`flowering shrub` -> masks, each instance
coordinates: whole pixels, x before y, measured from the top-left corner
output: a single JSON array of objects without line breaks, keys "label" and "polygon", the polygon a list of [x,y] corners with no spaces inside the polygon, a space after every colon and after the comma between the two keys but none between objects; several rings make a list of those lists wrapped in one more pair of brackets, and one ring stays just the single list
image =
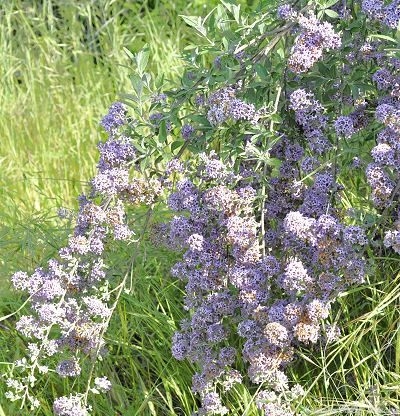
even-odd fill
[{"label": "flowering shrub", "polygon": [[[197,415],[227,414],[229,410],[223,396],[238,383],[259,385],[254,402],[267,415],[294,415],[304,388],[288,379],[287,369],[295,359],[298,348],[329,343],[340,337],[340,328],[329,324],[330,309],[341,293],[365,282],[369,247],[400,254],[400,147],[399,60],[392,49],[384,48],[398,22],[397,3],[352,2],[351,7],[340,1],[297,2],[296,7],[281,5],[274,19],[268,8],[246,16],[236,4],[224,3],[216,8],[206,27],[205,20],[183,17],[209,44],[185,50],[187,69],[175,89],[169,89],[145,71],[150,51],[145,49],[131,56],[138,70],[132,77],[133,93],[121,96],[125,104],[115,102],[100,123],[109,136],[106,142],[99,144],[100,160],[88,194],[80,197],[75,229],[66,247],[60,249],[58,257],[30,275],[19,271],[12,276],[13,287],[28,294],[32,313],[22,316],[15,327],[28,341],[27,357],[16,362],[14,374],[7,378],[8,398],[36,407],[40,405],[34,394],[36,374],[49,371],[49,361],[61,377],[86,376],[86,390],[55,398],[53,409],[56,416],[83,415],[90,413],[89,394],[105,393],[112,387],[106,376],[96,377],[96,361],[108,352],[103,338],[120,297],[127,288],[129,272],[119,280],[107,273],[107,253],[122,242],[138,245],[149,229],[133,232],[129,206],[147,205],[149,216],[155,203],[166,203],[174,217],[151,228],[151,239],[179,253],[182,259],[173,266],[171,276],[182,281],[185,288],[184,307],[188,314],[173,337],[172,355],[178,360],[188,360],[196,365],[192,388],[202,401]],[[349,215],[342,202],[349,183],[349,170],[364,165],[372,203],[364,209],[375,216],[375,225],[367,227],[361,220],[365,212]]]},{"label": "flowering shrub", "polygon": [[108,276],[105,251],[115,241],[133,242],[134,234],[127,223],[124,203],[151,205],[160,193],[161,187],[159,180],[142,177],[131,177],[131,171],[138,170],[136,163],[137,156],[131,139],[120,131],[127,123],[125,105],[116,102],[100,123],[109,134],[108,141],[99,144],[100,157],[97,175],[92,179],[90,193],[79,197],[80,207],[75,219],[76,226],[67,246],[60,249],[58,258],[49,260],[47,268],[37,268],[32,275],[22,272],[15,273],[11,279],[15,288],[27,292],[31,305],[31,314],[22,316],[16,324],[17,331],[29,339],[27,357],[15,362],[20,380],[11,377],[5,381],[10,389],[6,396],[12,400],[21,399],[23,405],[27,402],[34,408],[39,406],[39,402],[33,394],[37,373],[49,372],[48,361],[57,358],[55,370],[61,377],[78,377],[82,371],[81,359],[88,355],[92,362],[89,372],[87,389],[84,393],[57,398],[54,403],[54,413],[58,415],[87,414],[87,397],[89,392],[97,394],[108,391],[112,386],[107,377],[96,377],[92,387],[93,370],[96,359],[106,353],[103,337],[120,295],[125,289],[128,274],[119,282],[113,285]]}]

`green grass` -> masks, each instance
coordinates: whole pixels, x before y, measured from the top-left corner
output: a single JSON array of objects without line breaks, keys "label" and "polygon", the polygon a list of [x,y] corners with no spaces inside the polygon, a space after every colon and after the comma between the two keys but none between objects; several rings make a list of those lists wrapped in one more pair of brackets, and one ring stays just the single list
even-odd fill
[{"label": "green grass", "polygon": [[73,206],[84,184],[93,174],[97,157],[96,144],[104,136],[97,125],[110,104],[117,99],[118,93],[130,91],[129,75],[133,72],[123,47],[135,52],[145,44],[149,42],[151,54],[151,72],[164,74],[166,80],[174,80],[182,67],[180,52],[190,39],[189,30],[178,17],[178,13],[201,12],[201,2],[174,2],[174,7],[168,2],[157,2],[159,6],[152,10],[145,8],[146,2],[126,2],[123,9],[120,2],[102,0],[98,2],[68,2],[44,0],[41,7],[39,2],[17,0],[3,2],[0,29],[0,77],[2,85],[0,92],[0,118],[5,121],[0,124],[0,159],[1,163],[0,184],[0,213],[2,222],[10,224],[34,212],[55,212],[55,206]]},{"label": "green grass", "polygon": [[[37,2],[9,0],[0,5],[0,73],[2,87],[0,91],[0,284],[1,289],[0,308],[2,316],[11,313],[22,305],[23,299],[9,288],[8,278],[16,269],[30,270],[47,262],[66,241],[70,225],[57,219],[55,214],[59,206],[76,207],[76,198],[94,172],[97,156],[96,143],[105,137],[98,127],[99,120],[120,92],[129,91],[129,61],[123,51],[123,46],[134,52],[147,42],[151,51],[151,70],[171,80],[176,79],[182,67],[179,55],[184,45],[195,40],[191,31],[178,19],[178,14],[196,15],[202,12],[203,1],[122,2],[126,6],[121,12],[121,2],[102,0],[98,2],[50,1]],[[324,349],[303,349],[291,371],[291,377],[301,382],[308,392],[298,409],[305,415],[384,415],[400,405],[400,264],[398,258],[380,259],[381,269],[371,266],[368,283],[345,294],[333,309],[332,318],[342,324],[343,336],[340,341]],[[175,256],[146,244],[141,247],[139,259],[134,265],[132,294],[124,296],[107,336],[110,353],[103,361],[101,369],[116,385],[110,394],[99,398],[94,404],[94,415],[190,415],[199,401],[190,391],[191,378],[194,368],[186,362],[175,362],[170,352],[172,334],[184,315],[181,307],[182,287],[167,277]],[[52,397],[68,392],[68,384],[50,375],[40,381],[41,410],[36,413],[24,410],[4,399],[5,385],[0,382],[0,415],[50,415]],[[23,355],[24,342],[12,328],[17,316],[0,322],[0,372],[6,371],[9,364]],[[227,399],[233,415],[257,415],[252,399],[258,388],[238,387]],[[351,207],[360,206],[357,195],[348,194],[346,202]],[[122,273],[125,268],[121,252],[114,267]],[[217,2],[207,2],[208,10]]]}]

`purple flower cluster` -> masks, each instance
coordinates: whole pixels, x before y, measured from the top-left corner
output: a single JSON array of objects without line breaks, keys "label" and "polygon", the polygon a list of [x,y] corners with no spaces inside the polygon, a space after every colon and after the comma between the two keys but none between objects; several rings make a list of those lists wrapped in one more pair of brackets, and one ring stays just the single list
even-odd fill
[{"label": "purple flower cluster", "polygon": [[371,149],[371,154],[373,161],[366,167],[366,175],[367,181],[372,190],[372,200],[375,206],[379,209],[384,209],[392,213],[391,217],[397,217],[393,224],[393,229],[388,230],[385,234],[384,241],[384,246],[392,248],[395,252],[400,253],[400,207],[399,203],[400,189],[400,105],[398,68],[390,61],[394,68],[383,67],[374,73],[372,80],[377,84],[378,90],[383,91],[386,95],[380,98],[375,113],[375,117],[377,121],[384,124],[384,128],[378,133],[376,145]]},{"label": "purple flower cluster", "polygon": [[[299,210],[288,212],[283,218],[284,212],[281,212],[279,217],[272,218],[268,217],[268,227],[275,227],[273,253],[286,253],[286,259],[281,259],[280,274],[276,276],[276,283],[285,295],[275,296],[276,299],[287,299],[286,301],[277,300],[271,308],[275,320],[286,327],[286,331],[291,334],[291,338],[301,342],[317,342],[320,336],[319,321],[328,316],[330,302],[334,299],[338,292],[348,285],[362,282],[364,273],[364,262],[360,256],[362,246],[368,243],[363,231],[360,227],[342,225],[332,214],[325,214],[328,204],[325,196],[333,184],[333,179],[326,174],[316,175],[314,183],[304,194],[304,202],[300,205],[298,201]],[[308,192],[314,195],[319,194],[324,202],[319,209],[314,208],[316,204],[307,204]],[[290,304],[290,319],[284,317]],[[286,206],[293,209],[296,203],[292,200],[292,204]]]},{"label": "purple flower cluster", "polygon": [[391,179],[386,171],[380,164],[374,163],[370,163],[366,170],[366,174],[367,180],[372,189],[372,200],[376,206],[382,208],[387,207],[390,202],[391,197],[393,190],[394,192],[395,184]]},{"label": "purple flower cluster", "polygon": [[395,91],[397,87],[394,81],[398,76],[393,74],[388,68],[382,68],[374,74],[373,79],[377,84],[378,88],[390,95],[380,98],[380,102],[376,109],[375,116],[377,120],[386,126],[378,133],[377,144],[372,150],[371,155],[374,161],[368,165],[366,172],[367,180],[372,189],[372,198],[375,205],[381,208],[391,207],[396,210],[395,202],[398,198],[399,192],[396,186],[400,179],[400,102]]},{"label": "purple flower cluster", "polygon": [[360,61],[366,63],[370,62],[374,60],[380,61],[385,55],[380,49],[381,42],[378,40],[365,40],[361,38],[356,38],[348,45],[351,46],[351,51],[347,54],[346,58],[348,62],[345,68],[349,71],[351,67],[355,68]]},{"label": "purple flower cluster", "polygon": [[[165,120],[166,114],[161,112],[155,112],[149,115],[149,120],[152,126],[157,129],[158,128],[159,128],[162,121]],[[170,121],[168,120],[166,120],[165,127],[166,125],[166,129],[169,133],[172,129],[172,125]]]},{"label": "purple flower cluster", "polygon": [[[257,395],[255,399],[256,404],[259,409],[263,410],[265,415],[274,416],[294,416],[295,414],[290,408],[288,402],[299,397],[299,395],[296,395],[296,387],[294,387],[285,395],[288,397],[283,397],[283,395],[278,395],[274,392],[269,391],[265,390],[261,390]],[[305,394],[301,391],[301,395]]]},{"label": "purple flower cluster", "polygon": [[290,70],[297,74],[307,72],[323,55],[324,51],[332,49],[338,49],[341,45],[341,40],[339,35],[335,33],[331,24],[327,22],[321,22],[311,13],[306,16],[301,14],[298,16],[298,23],[300,27],[300,32],[295,41],[288,63]]},{"label": "purple flower cluster", "polygon": [[154,104],[159,104],[163,105],[166,103],[167,99],[167,95],[164,93],[157,93],[152,96],[151,101]]},{"label": "purple flower cluster", "polygon": [[[335,120],[334,125],[335,131],[338,136],[348,138],[357,132],[365,128],[369,123],[369,119],[365,111],[368,106],[364,103],[356,105],[355,109],[347,116],[340,116]],[[350,105],[355,105],[352,99],[347,103]],[[342,101],[343,103],[343,96]]]},{"label": "purple flower cluster", "polygon": [[53,405],[53,411],[56,416],[85,416],[89,415],[87,407],[82,404],[82,397],[70,395],[69,397],[64,396],[56,399]]},{"label": "purple flower cluster", "polygon": [[[185,282],[185,307],[191,316],[181,323],[181,328],[173,337],[172,354],[178,360],[188,359],[200,369],[193,378],[192,390],[200,395],[202,406],[198,414],[210,415],[225,414],[229,411],[215,392],[216,384],[231,387],[234,382],[241,382],[243,376],[233,367],[238,356],[247,363],[249,379],[255,383],[263,383],[264,389],[258,401],[259,408],[280,414],[294,415],[288,404],[277,399],[267,401],[266,397],[292,394],[284,369],[293,360],[296,346],[331,339],[331,335],[322,333],[321,322],[328,317],[331,304],[340,292],[350,285],[362,283],[365,265],[362,256],[363,246],[368,242],[361,227],[343,225],[329,209],[329,196],[336,185],[333,176],[325,171],[317,173],[309,186],[302,182],[296,165],[304,158],[305,150],[297,143],[284,135],[271,151],[271,156],[283,159],[279,177],[269,179],[268,195],[265,201],[265,235],[261,234],[260,222],[256,220],[256,189],[248,185],[243,186],[241,176],[233,173],[232,168],[223,163],[214,152],[200,154],[195,174],[200,180],[198,186],[188,178],[181,180],[169,200],[170,208],[179,213],[170,223],[163,226],[164,240],[171,248],[183,251],[183,258],[172,269],[173,276]],[[299,113],[299,120],[322,116],[322,108],[310,94],[301,91],[290,103]],[[228,343],[234,329],[245,341],[241,352]],[[314,105],[319,109],[312,116],[309,108]]]},{"label": "purple flower cluster", "polygon": [[116,102],[110,106],[108,114],[104,116],[100,123],[102,127],[106,130],[106,132],[110,134],[115,132],[119,127],[123,126],[126,122],[126,110],[125,105],[119,102]]},{"label": "purple flower cluster", "polygon": [[400,254],[400,213],[397,218],[397,220],[395,224],[396,229],[387,231],[384,238],[384,245],[389,248],[390,246],[396,253]]},{"label": "purple flower cluster", "polygon": [[346,138],[351,136],[354,134],[355,130],[353,121],[351,117],[347,116],[339,116],[336,120],[334,124],[335,130],[337,135],[346,137]]},{"label": "purple flower cluster", "polygon": [[110,137],[106,142],[98,144],[98,148],[100,152],[100,160],[98,166],[99,171],[103,172],[114,167],[123,166],[134,160],[135,156],[135,147],[131,144],[130,139],[124,136],[118,138]]},{"label": "purple flower cluster", "polygon": [[[252,305],[257,305],[254,312],[246,316],[246,320],[239,324],[238,331],[246,339],[243,356],[249,363],[249,374],[252,381],[267,383],[269,390],[263,391],[263,395],[270,396],[271,392],[288,391],[288,384],[283,371],[293,357],[293,348],[300,343],[315,343],[334,339],[334,333],[322,334],[320,322],[328,317],[330,306],[340,292],[350,285],[364,282],[365,264],[362,254],[367,241],[364,230],[356,226],[348,226],[340,222],[331,206],[330,202],[338,187],[332,172],[328,169],[312,174],[321,164],[323,155],[329,144],[327,138],[323,147],[315,147],[314,137],[321,137],[327,124],[327,117],[323,115],[323,108],[311,93],[297,89],[290,97],[290,108],[295,111],[297,123],[302,127],[302,131],[307,140],[307,148],[302,147],[300,140],[282,135],[270,151],[270,156],[281,160],[279,175],[268,179],[267,196],[264,204],[265,214],[264,239],[267,255],[263,260],[268,262],[267,272],[268,293],[264,300],[255,299]],[[263,409],[283,415],[291,410],[280,408],[281,404],[272,400],[262,400],[260,405]],[[358,129],[362,124],[363,108],[358,108],[352,115],[353,127]],[[310,149],[313,156],[305,156]]]},{"label": "purple flower cluster", "polygon": [[393,83],[395,80],[391,72],[386,68],[382,68],[378,70],[377,70],[372,77],[372,80],[377,84],[377,88],[380,90],[387,90],[391,87],[392,87]]},{"label": "purple flower cluster", "polygon": [[[256,299],[264,299],[266,295],[266,283],[262,281],[261,271],[251,265],[259,262],[259,255],[257,235],[257,225],[251,213],[255,194],[254,190],[233,184],[233,177],[228,168],[213,153],[200,155],[201,174],[208,179],[208,185],[200,187],[196,186],[188,179],[184,179],[178,184],[176,192],[170,196],[169,205],[173,210],[183,211],[181,215],[174,218],[168,225],[168,240],[171,246],[185,250],[182,261],[176,264],[172,270],[173,275],[186,282],[185,307],[192,312],[189,320],[182,322],[180,331],[174,334],[172,352],[178,360],[187,359],[196,363],[201,370],[193,376],[193,390],[200,395],[203,404],[198,414],[225,414],[229,412],[212,386],[220,382],[226,392],[243,377],[232,367],[239,352],[235,348],[226,344],[233,327],[234,319],[241,310],[250,310]],[[259,289],[251,287],[253,274],[260,274]]]},{"label": "purple flower cluster", "polygon": [[400,21],[400,1],[396,0],[386,5],[383,0],[362,0],[362,9],[365,14],[371,19],[379,21],[387,26],[392,29],[396,29]]},{"label": "purple flower cluster", "polygon": [[181,129],[181,134],[184,140],[189,140],[193,137],[195,133],[195,129],[192,125],[188,124],[184,124]]},{"label": "purple flower cluster", "polygon": [[[268,246],[268,262],[274,266],[268,266],[270,286],[269,301],[257,308],[257,312],[248,320],[239,325],[239,333],[247,339],[245,346],[261,345],[264,352],[268,344],[268,359],[273,358],[272,351],[278,351],[280,360],[273,362],[277,368],[284,369],[292,359],[294,347],[300,343],[315,343],[319,340],[331,340],[335,337],[330,333],[322,334],[320,322],[327,318],[331,304],[340,292],[349,285],[363,283],[365,263],[362,257],[363,246],[368,242],[361,227],[343,225],[335,216],[329,205],[330,193],[337,187],[331,173],[323,171],[315,174],[313,183],[300,187],[293,184],[302,183],[296,164],[300,162],[307,167],[307,176],[318,163],[317,158],[304,157],[305,150],[296,152],[299,156],[289,162],[287,149],[299,144],[284,135],[271,151],[271,155],[282,160],[280,176],[269,180],[270,187],[265,205],[266,215],[266,230],[265,241]],[[287,380],[279,373],[279,382],[270,377],[270,369],[264,365],[260,367],[260,357],[257,356],[256,364],[250,367],[253,381],[268,381],[275,392],[287,389]],[[263,391],[263,399],[260,408],[279,414],[286,414],[290,409],[281,409],[282,404],[275,400],[264,399],[264,395],[270,397],[271,390]],[[307,96],[302,92],[290,103],[298,111],[312,104],[311,96]]]},{"label": "purple flower cluster", "polygon": [[215,151],[212,151],[208,154],[202,152],[199,156],[200,161],[199,168],[199,176],[204,179],[209,181],[210,180],[225,181],[229,182],[229,180],[234,178],[231,172],[228,171],[226,167],[221,161],[218,157]]},{"label": "purple flower cluster", "polygon": [[104,198],[114,198],[118,196],[121,200],[127,201],[133,204],[138,204],[142,203],[150,205],[161,192],[161,185],[159,180],[155,179],[130,178],[130,168],[134,164],[135,156],[135,150],[129,138],[112,134],[106,142],[98,145],[100,153],[100,160],[98,166],[98,172],[91,182],[93,196],[97,194]]},{"label": "purple flower cluster", "polygon": [[322,154],[326,152],[331,146],[329,141],[325,135],[324,131],[327,125],[328,117],[324,113],[324,109],[317,99],[316,100],[313,94],[302,89],[298,89],[290,94],[290,108],[295,111],[296,122],[301,126],[310,148],[313,153]]},{"label": "purple flower cluster", "polygon": [[285,4],[280,6],[279,6],[277,11],[277,15],[279,19],[293,21],[297,18],[298,14],[289,4]]},{"label": "purple flower cluster", "polygon": [[249,104],[236,97],[236,95],[239,85],[229,86],[212,93],[208,99],[207,103],[208,107],[207,118],[212,125],[219,125],[228,120],[232,120],[236,121],[241,120],[249,121],[255,123],[258,121],[259,115],[253,104]]},{"label": "purple flower cluster", "polygon": [[[129,170],[135,158],[135,149],[129,139],[118,134],[116,127],[121,125],[121,119],[116,117],[115,122],[110,121],[120,107],[118,103],[112,106],[107,117],[110,135],[106,142],[99,144],[100,158],[97,175],[92,181],[92,193],[88,196],[82,195],[79,199],[79,205],[74,232],[69,238],[67,246],[60,249],[57,257],[48,261],[47,267],[37,269],[30,275],[24,272],[16,272],[11,279],[14,288],[29,293],[31,304],[31,311],[29,315],[22,316],[16,324],[17,330],[25,337],[29,338],[28,349],[28,360],[20,361],[22,370],[26,372],[26,384],[22,388],[9,379],[10,390],[7,395],[27,401],[34,405],[38,404],[31,391],[34,384],[36,372],[45,372],[43,364],[51,357],[59,357],[55,370],[61,377],[78,377],[81,372],[80,361],[88,354],[94,357],[104,354],[104,343],[103,336],[107,328],[114,306],[110,306],[109,281],[106,270],[105,257],[105,247],[113,240],[129,241],[134,233],[126,224],[126,216],[123,201],[134,203],[152,203],[159,192],[161,185],[139,178],[129,180]],[[87,415],[86,397],[78,396],[60,397],[54,403],[54,413],[60,416]],[[98,378],[100,384],[96,387],[97,391],[107,391],[110,386],[107,378]]]}]

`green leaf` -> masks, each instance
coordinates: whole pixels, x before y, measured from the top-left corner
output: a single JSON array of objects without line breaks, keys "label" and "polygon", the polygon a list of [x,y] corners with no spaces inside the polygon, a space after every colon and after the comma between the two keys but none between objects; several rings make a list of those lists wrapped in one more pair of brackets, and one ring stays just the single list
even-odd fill
[{"label": "green leaf", "polygon": [[280,46],[282,47],[277,48],[276,51],[277,55],[281,58],[284,59],[285,55],[285,51],[284,47]]},{"label": "green leaf", "polygon": [[132,61],[133,62],[135,62],[135,56],[125,47],[123,47],[123,49],[126,54]]},{"label": "green leaf", "polygon": [[159,156],[155,159],[154,164],[156,165],[161,162],[163,161],[164,157],[165,156],[161,155]]},{"label": "green leaf", "polygon": [[374,91],[374,89],[371,85],[362,83],[355,83],[357,84],[352,84],[350,87],[353,98],[356,99],[360,97],[362,97],[367,93],[371,91]]},{"label": "green leaf", "polygon": [[211,125],[206,117],[202,115],[192,114],[190,116],[189,114],[186,118],[199,124],[205,126],[209,127]]},{"label": "green leaf", "polygon": [[395,39],[391,37],[386,35],[376,34],[372,34],[368,36],[367,39],[373,39],[375,38],[387,40],[392,42],[397,43],[396,39]]},{"label": "green leaf", "polygon": [[225,1],[221,0],[221,2],[224,6],[234,17],[235,20],[239,25],[240,21],[240,4],[238,5],[232,2]]},{"label": "green leaf", "polygon": [[332,18],[338,18],[339,16],[337,12],[333,10],[329,9],[325,9],[324,11],[326,15]]},{"label": "green leaf", "polygon": [[171,145],[171,151],[172,153],[176,150],[180,148],[181,148],[184,143],[183,141],[174,141]]},{"label": "green leaf", "polygon": [[224,47],[224,50],[228,51],[229,49],[229,43],[226,37],[223,37],[222,39],[222,43]]},{"label": "green leaf", "polygon": [[137,94],[138,98],[139,97],[142,95],[143,87],[143,82],[141,78],[138,74],[132,74],[130,77],[131,83],[133,88]]},{"label": "green leaf", "polygon": [[275,123],[281,123],[282,121],[282,119],[280,115],[276,113],[277,114],[272,114],[270,118],[271,118],[271,120]]},{"label": "green leaf", "polygon": [[260,64],[256,64],[255,67],[255,69],[257,73],[261,79],[267,79],[268,77],[268,73],[265,67],[265,65]]},{"label": "green leaf", "polygon": [[162,120],[160,124],[159,130],[158,139],[160,143],[165,143],[167,139],[167,133],[166,124],[165,120]]},{"label": "green leaf", "polygon": [[326,65],[321,62],[319,62],[318,65],[319,72],[325,77],[329,79],[333,78],[334,76],[334,70],[333,70]]},{"label": "green leaf", "polygon": [[324,8],[328,8],[336,4],[340,0],[329,0],[325,2],[324,3],[320,5]]},{"label": "green leaf", "polygon": [[281,165],[282,161],[278,159],[274,158],[269,158],[265,160],[265,163],[269,166],[275,167],[279,167]]},{"label": "green leaf", "polygon": [[206,29],[203,24],[201,17],[197,16],[191,16],[179,15],[185,22],[185,23],[194,28],[203,36],[206,37],[207,33]]},{"label": "green leaf", "polygon": [[133,101],[137,101],[137,97],[132,94],[124,93],[120,93],[119,96],[121,99],[126,100]]},{"label": "green leaf", "polygon": [[148,63],[149,55],[150,51],[148,45],[146,45],[137,53],[136,58],[136,62],[139,75],[141,76],[143,75]]},{"label": "green leaf", "polygon": [[140,153],[144,154],[146,153],[146,149],[137,142],[135,142],[135,149],[139,151]]}]

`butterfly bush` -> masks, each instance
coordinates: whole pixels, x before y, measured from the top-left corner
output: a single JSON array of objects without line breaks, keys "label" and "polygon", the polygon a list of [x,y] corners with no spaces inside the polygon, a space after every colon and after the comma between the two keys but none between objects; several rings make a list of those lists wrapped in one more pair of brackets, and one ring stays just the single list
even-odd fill
[{"label": "butterfly bush", "polygon": [[[7,397],[38,408],[40,404],[34,394],[38,375],[53,371],[63,378],[83,377],[90,366],[86,389],[55,398],[53,409],[58,416],[90,414],[88,395],[108,392],[112,386],[106,375],[97,375],[95,363],[108,352],[103,338],[127,280],[113,280],[107,264],[107,252],[117,244],[138,242],[127,206],[152,206],[162,200],[172,215],[147,231],[154,244],[162,244],[181,256],[171,269],[171,278],[184,288],[183,308],[185,316],[172,338],[172,357],[190,362],[197,368],[192,378],[192,390],[201,400],[195,415],[224,415],[233,411],[225,397],[241,383],[254,392],[254,402],[262,414],[273,416],[295,416],[306,389],[291,379],[292,365],[299,360],[299,352],[316,354],[318,348],[340,339],[341,327],[331,317],[331,309],[338,309],[337,299],[353,286],[366,284],[370,247],[388,250],[388,256],[400,253],[400,135],[400,60],[386,48],[385,37],[368,38],[368,28],[382,26],[388,31],[398,26],[397,2],[361,1],[350,5],[339,3],[329,9],[300,1],[296,8],[284,3],[277,10],[278,23],[268,14],[253,14],[251,25],[236,6],[226,3],[217,7],[208,27],[195,27],[201,33],[215,38],[215,44],[186,49],[184,57],[187,67],[178,85],[170,89],[143,69],[150,52],[142,51],[133,57],[138,73],[132,77],[133,93],[125,96],[125,103],[113,103],[101,123],[109,138],[97,146],[101,156],[88,193],[80,196],[74,231],[57,256],[31,274],[20,271],[11,276],[12,285],[28,295],[30,313],[21,317],[15,327],[27,341],[27,356],[16,362],[13,374],[7,377]],[[358,216],[351,215],[343,202],[352,186],[348,174],[356,168],[360,174],[365,167],[363,184],[370,189],[368,207]],[[366,212],[375,215],[377,226],[367,226],[361,221]]]},{"label": "butterfly bush", "polygon": [[[22,316],[16,324],[16,328],[28,341],[27,356],[15,363],[20,381],[12,377],[5,380],[9,390],[5,395],[12,400],[21,399],[22,403],[29,402],[32,408],[39,407],[39,402],[33,394],[37,375],[53,371],[63,378],[78,377],[82,372],[82,361],[86,355],[94,361],[106,353],[104,334],[116,305],[112,290],[122,290],[123,282],[112,289],[114,284],[108,276],[105,252],[112,241],[132,242],[134,238],[134,232],[127,222],[125,204],[152,204],[161,190],[161,184],[156,180],[132,176],[130,171],[135,168],[136,151],[130,138],[121,133],[121,127],[127,124],[126,107],[118,102],[112,105],[107,115],[102,119],[101,124],[109,134],[108,140],[98,145],[100,157],[96,176],[91,180],[89,194],[79,196],[79,210],[76,216],[74,232],[69,236],[68,244],[58,251],[58,256],[48,261],[47,266],[38,268],[30,275],[24,272],[17,272],[10,278],[14,287],[28,294],[31,306],[30,314]],[[86,392],[57,398],[54,402],[53,409],[56,416],[88,415],[87,392],[100,393],[110,390],[111,384],[107,377],[96,377]],[[56,363],[54,370],[48,367],[49,360]]]},{"label": "butterfly bush", "polygon": [[377,85],[377,87],[384,95],[380,97],[376,108],[375,115],[376,120],[383,126],[377,135],[376,144],[371,150],[372,162],[367,165],[366,172],[367,180],[372,189],[372,198],[373,202],[378,209],[385,210],[386,214],[395,217],[394,228],[386,232],[384,238],[384,245],[391,248],[396,252],[400,254],[400,206],[398,202],[400,194],[400,130],[399,126],[400,118],[400,104],[398,91],[399,85],[399,78],[398,69],[391,65],[382,68],[375,72],[372,79]]},{"label": "butterfly bush", "polygon": [[[198,365],[201,371],[193,376],[193,391],[199,393],[203,404],[198,414],[226,414],[228,410],[214,391],[219,384],[224,392],[244,379],[232,366],[240,352],[243,361],[248,363],[248,376],[255,384],[263,383],[263,388],[257,398],[260,409],[269,409],[262,399],[266,395],[276,395],[275,411],[284,414],[293,414],[279,396],[298,398],[299,386],[290,387],[284,369],[294,358],[294,347],[300,343],[316,343],[322,337],[321,320],[328,317],[331,303],[348,285],[364,283],[365,264],[361,249],[367,242],[363,228],[343,225],[329,206],[329,198],[337,186],[330,171],[317,173],[314,182],[307,185],[302,183],[296,167],[305,154],[305,150],[299,143],[284,136],[271,150],[271,154],[282,161],[279,176],[269,180],[270,193],[265,199],[265,235],[260,234],[261,224],[256,218],[255,198],[257,194],[255,178],[235,174],[211,153],[207,155],[201,154],[196,178],[203,180],[203,187],[196,186],[187,176],[177,183],[176,192],[170,195],[169,206],[175,211],[190,214],[177,216],[162,230],[169,246],[184,251],[183,260],[173,267],[172,274],[185,282],[185,308],[192,312],[190,319],[183,322],[181,331],[174,333],[172,353],[179,360],[188,359]],[[317,110],[316,115],[325,121],[322,108],[312,95],[302,90],[295,90],[290,97],[291,106],[297,110],[298,123],[306,123],[311,104]],[[246,341],[241,351],[226,344],[233,330]],[[267,245],[262,256],[262,241]],[[319,154],[327,148],[322,146]],[[208,404],[211,396],[213,405]]]}]

